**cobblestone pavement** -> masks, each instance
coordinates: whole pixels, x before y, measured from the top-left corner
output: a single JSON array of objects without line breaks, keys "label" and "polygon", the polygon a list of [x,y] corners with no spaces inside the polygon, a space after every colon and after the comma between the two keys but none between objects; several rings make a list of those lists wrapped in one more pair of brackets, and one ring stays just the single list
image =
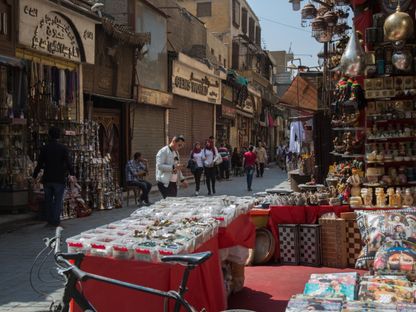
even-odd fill
[{"label": "cobblestone pavement", "polygon": [[[28,312],[41,311],[47,311],[53,298],[58,299],[64,283],[55,280],[56,275],[52,257],[48,257],[43,266],[40,277],[44,282],[40,282],[37,276],[35,284],[45,295],[38,294],[31,289],[29,281],[29,273],[36,256],[44,246],[42,238],[54,236],[54,228],[46,228],[43,223],[21,225],[13,231],[0,235],[0,311]],[[95,211],[90,217],[68,220],[62,222],[64,229],[63,236],[67,237],[75,235],[83,231],[129,216],[137,207],[130,206],[119,209],[106,211]],[[287,174],[275,167],[266,168],[263,179],[254,177],[253,184],[253,192],[263,191],[280,183],[287,179]],[[232,177],[230,181],[217,182],[217,195],[248,195],[245,177]],[[191,184],[188,189],[179,190],[179,196],[193,196],[195,186]],[[160,199],[159,192],[151,192],[151,202]],[[207,195],[206,186],[202,183],[200,195]]]}]

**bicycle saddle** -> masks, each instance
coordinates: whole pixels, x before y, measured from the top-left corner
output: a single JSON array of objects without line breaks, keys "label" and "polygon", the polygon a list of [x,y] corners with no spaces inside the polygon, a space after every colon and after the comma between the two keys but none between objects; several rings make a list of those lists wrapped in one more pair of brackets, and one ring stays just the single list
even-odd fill
[{"label": "bicycle saddle", "polygon": [[164,256],[161,260],[163,262],[180,262],[188,264],[197,265],[198,265],[204,262],[212,256],[212,252],[210,251],[205,251],[207,252],[203,252],[191,254],[182,254],[168,256]]}]

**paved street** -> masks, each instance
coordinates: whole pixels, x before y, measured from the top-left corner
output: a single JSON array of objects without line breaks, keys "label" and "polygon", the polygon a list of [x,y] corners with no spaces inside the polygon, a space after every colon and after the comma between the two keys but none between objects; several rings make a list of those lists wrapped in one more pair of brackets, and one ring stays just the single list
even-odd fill
[{"label": "paved street", "polygon": [[[29,282],[29,273],[33,262],[38,252],[44,247],[42,239],[53,235],[54,230],[50,228],[45,228],[43,223],[38,223],[21,227],[11,232],[0,235],[0,281],[0,311],[14,311],[18,312],[35,311],[47,311],[52,298],[35,293],[31,288]],[[82,231],[108,223],[128,216],[138,207],[133,206],[115,210],[95,212],[87,218],[68,220],[63,222],[64,230],[64,237],[73,236]],[[58,298],[63,283],[54,280],[54,270],[53,261],[50,256],[44,265],[40,277],[44,282],[40,282],[39,278],[35,275],[36,285],[47,295]],[[263,178],[254,177],[253,186],[253,192],[258,192],[283,182],[288,177],[279,169],[273,167],[266,170]],[[247,195],[245,177],[232,177],[232,181],[217,182],[217,195]],[[178,196],[193,196],[195,186],[191,184],[188,189],[181,189]],[[160,198],[158,192],[153,192],[151,198],[153,202]],[[202,183],[200,195],[207,195],[206,186]]]}]

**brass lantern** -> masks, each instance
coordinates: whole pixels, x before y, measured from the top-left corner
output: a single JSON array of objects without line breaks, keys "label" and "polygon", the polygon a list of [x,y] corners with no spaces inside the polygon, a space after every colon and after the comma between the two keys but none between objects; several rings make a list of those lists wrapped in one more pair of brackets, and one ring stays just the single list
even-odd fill
[{"label": "brass lantern", "polygon": [[332,38],[332,31],[323,17],[318,16],[313,20],[311,24],[312,30],[312,35],[318,42],[322,43],[329,42]]},{"label": "brass lantern", "polygon": [[313,4],[309,2],[309,3],[305,5],[301,11],[301,16],[302,20],[309,20],[314,19],[317,15],[317,10]]},{"label": "brass lantern", "polygon": [[385,40],[395,42],[400,41],[404,41],[413,37],[414,29],[412,18],[406,13],[400,11],[400,5],[399,2],[395,13],[391,14],[385,21],[384,26],[384,36]]},{"label": "brass lantern", "polygon": [[323,17],[329,27],[333,27],[337,24],[338,18],[338,16],[335,12],[331,11],[327,11],[324,15]]}]

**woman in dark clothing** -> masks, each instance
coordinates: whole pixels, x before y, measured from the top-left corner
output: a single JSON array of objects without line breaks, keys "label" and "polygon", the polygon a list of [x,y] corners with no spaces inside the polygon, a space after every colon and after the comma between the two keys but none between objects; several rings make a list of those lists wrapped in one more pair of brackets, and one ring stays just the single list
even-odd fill
[{"label": "woman in dark clothing", "polygon": [[[216,154],[216,150],[211,140],[208,140],[203,151],[203,157],[204,169],[208,191],[208,195],[215,194],[216,169],[214,161]],[[212,185],[212,189],[211,188]]]},{"label": "woman in dark clothing", "polygon": [[237,176],[239,172],[238,172],[242,166],[242,160],[241,155],[238,151],[237,148],[234,148],[232,155],[231,160],[232,169],[234,173],[234,176]]},{"label": "woman in dark clothing", "polygon": [[201,144],[197,141],[194,146],[194,149],[191,151],[190,158],[195,164],[194,168],[192,172],[194,176],[195,180],[195,187],[196,185],[195,192],[195,196],[199,195],[200,186],[200,182],[201,176],[203,172],[203,152],[201,148]]}]

